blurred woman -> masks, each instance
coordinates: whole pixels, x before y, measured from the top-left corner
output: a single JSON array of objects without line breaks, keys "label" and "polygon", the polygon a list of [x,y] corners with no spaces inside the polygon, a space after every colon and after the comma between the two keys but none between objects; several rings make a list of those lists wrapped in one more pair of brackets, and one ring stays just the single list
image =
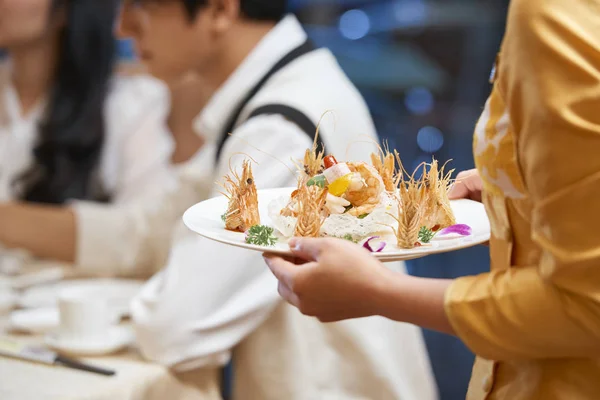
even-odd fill
[{"label": "blurred woman", "polygon": [[73,264],[85,273],[109,275],[148,275],[162,259],[161,234],[171,229],[171,224],[150,223],[153,211],[167,194],[175,188],[175,179],[169,165],[172,143],[164,124],[168,103],[165,89],[157,81],[141,76],[114,76],[116,45],[112,30],[117,11],[117,0],[0,0],[0,48],[6,49],[8,59],[0,64],[0,241],[4,247],[25,250],[37,258],[57,260]]}]

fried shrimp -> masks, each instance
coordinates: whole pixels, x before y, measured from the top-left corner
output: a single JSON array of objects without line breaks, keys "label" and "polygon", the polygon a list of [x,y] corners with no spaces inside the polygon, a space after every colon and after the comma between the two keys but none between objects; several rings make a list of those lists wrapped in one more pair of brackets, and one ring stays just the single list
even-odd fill
[{"label": "fried shrimp", "polygon": [[429,166],[429,170],[426,174],[424,171],[424,184],[428,193],[427,209],[420,225],[431,229],[436,230],[451,226],[456,224],[456,219],[450,205],[450,201],[448,195],[450,189],[452,170],[445,172],[445,164],[439,169],[438,162],[435,158]]},{"label": "fried shrimp", "polygon": [[320,230],[325,220],[326,215],[323,214],[323,211],[328,191],[317,186],[307,186],[305,185],[298,190],[297,198],[298,202],[298,217],[294,232],[294,235],[300,237],[318,237],[320,234]]},{"label": "fried shrimp", "polygon": [[245,232],[253,226],[260,225],[260,219],[258,207],[258,195],[252,172],[250,160],[244,160],[242,167],[242,172],[240,176],[235,170],[230,169],[230,174],[226,176],[224,184],[222,185],[226,192],[224,194],[229,200],[228,207],[224,217],[226,229],[233,231]]},{"label": "fried shrimp", "polygon": [[319,146],[319,127],[317,127],[312,147],[306,150],[302,161],[295,162],[296,166],[300,170],[301,180],[307,180],[322,173],[324,169],[324,163],[323,161],[325,153],[321,146]]},{"label": "fried shrimp", "polygon": [[422,221],[427,211],[428,191],[423,179],[415,180],[414,174],[406,179],[402,178],[399,185],[399,190],[397,195],[398,205],[398,216],[393,216],[398,223],[397,227],[392,227],[396,237],[398,247],[406,249],[411,249],[415,247],[419,240],[418,236]]},{"label": "fried shrimp", "polygon": [[[400,160],[399,154],[395,150],[392,154],[386,144],[383,149],[379,148],[379,154],[373,153],[371,155],[371,161],[374,167],[380,175],[385,186],[385,190],[388,192],[394,192],[399,183],[400,176],[397,172],[396,165],[396,160]],[[400,163],[400,172],[402,167]]]},{"label": "fried shrimp", "polygon": [[384,182],[375,168],[363,162],[350,162],[346,164],[352,172],[360,174],[363,182],[363,187],[359,190],[354,191],[350,190],[343,196],[354,206],[348,213],[354,216],[358,216],[371,213],[377,206],[380,202],[380,196],[383,192],[385,188]]}]

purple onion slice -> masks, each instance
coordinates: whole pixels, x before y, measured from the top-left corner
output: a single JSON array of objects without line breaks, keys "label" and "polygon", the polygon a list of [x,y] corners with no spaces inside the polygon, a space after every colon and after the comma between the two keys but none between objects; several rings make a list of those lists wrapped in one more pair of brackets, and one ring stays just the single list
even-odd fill
[{"label": "purple onion slice", "polygon": [[461,236],[468,236],[472,234],[472,228],[469,226],[465,224],[457,224],[443,229],[437,234],[440,235],[457,234]]},{"label": "purple onion slice", "polygon": [[[379,236],[374,236],[369,238],[363,243],[363,247],[369,251],[370,252],[375,253],[381,253],[386,246],[386,242],[385,241],[381,241]],[[373,241],[379,241],[373,245],[370,243]]]}]

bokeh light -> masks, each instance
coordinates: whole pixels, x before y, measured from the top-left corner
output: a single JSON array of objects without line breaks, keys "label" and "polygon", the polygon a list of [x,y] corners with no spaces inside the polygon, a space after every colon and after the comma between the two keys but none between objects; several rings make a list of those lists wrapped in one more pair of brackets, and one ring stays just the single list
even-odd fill
[{"label": "bokeh light", "polygon": [[427,88],[419,87],[408,90],[405,96],[405,105],[408,110],[413,114],[418,115],[423,115],[427,114],[433,110],[434,106],[434,97],[432,93]]},{"label": "bokeh light", "polygon": [[427,17],[427,4],[422,0],[398,0],[394,6],[394,15],[396,20],[399,25],[405,27],[420,26],[424,22]]},{"label": "bokeh light", "polygon": [[366,36],[369,32],[371,28],[371,24],[369,16],[364,11],[356,9],[353,9],[346,12],[340,17],[339,24],[339,30],[344,37],[351,40],[357,40]]},{"label": "bokeh light", "polygon": [[420,149],[425,152],[431,154],[436,152],[440,150],[444,143],[444,135],[439,129],[432,126],[425,126],[418,131],[417,138],[417,143]]}]

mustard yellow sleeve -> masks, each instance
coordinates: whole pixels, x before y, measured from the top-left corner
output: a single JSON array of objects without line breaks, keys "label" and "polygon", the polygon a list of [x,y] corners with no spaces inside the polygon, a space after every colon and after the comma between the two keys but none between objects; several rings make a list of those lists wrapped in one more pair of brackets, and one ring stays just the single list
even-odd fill
[{"label": "mustard yellow sleeve", "polygon": [[456,280],[446,294],[446,311],[456,332],[474,352],[487,359],[498,360],[600,356],[600,0],[512,0],[499,71],[500,80],[498,87],[509,109],[513,129],[516,134],[518,161],[524,182],[533,205],[531,217],[532,237],[542,250],[541,263],[525,268],[515,268]]}]

